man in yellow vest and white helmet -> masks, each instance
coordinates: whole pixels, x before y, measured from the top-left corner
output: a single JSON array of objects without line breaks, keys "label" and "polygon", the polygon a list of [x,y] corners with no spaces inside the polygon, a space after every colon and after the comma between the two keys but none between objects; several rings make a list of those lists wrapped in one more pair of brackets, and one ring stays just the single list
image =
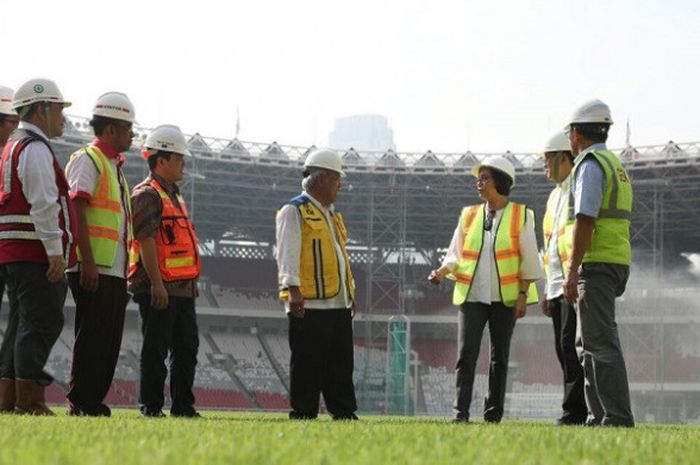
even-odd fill
[{"label": "man in yellow vest and white helmet", "polygon": [[126,307],[128,301],[127,286],[128,252],[132,241],[130,199],[130,192],[122,168],[125,158],[123,154],[131,147],[135,114],[133,105],[125,93],[109,92],[99,96],[93,110],[91,123],[96,137],[90,145],[75,152],[66,167],[66,173],[75,207],[79,234],[77,238],[79,263],[68,271],[69,284],[76,304],[75,325],[75,338],[68,397],[70,415],[110,416],[110,408],[103,403],[112,382],[120,350]]},{"label": "man in yellow vest and white helmet", "polygon": [[[3,148],[11,133],[18,127],[19,121],[19,116],[12,106],[14,91],[8,87],[0,86],[0,153],[2,153]],[[0,278],[0,308],[5,286],[4,279]]]},{"label": "man in yellow vest and white helmet", "polygon": [[634,427],[626,368],[615,320],[615,298],[623,294],[628,278],[631,261],[630,226],[633,196],[631,183],[627,173],[617,156],[605,147],[612,120],[608,105],[597,99],[585,103],[575,110],[566,127],[572,151],[575,156],[572,183],[575,221],[573,229],[572,252],[564,286],[564,297],[569,303],[577,305],[578,323],[577,348],[582,359],[585,379],[585,393],[588,410],[586,425]]},{"label": "man in yellow vest and white helmet", "polygon": [[354,281],[346,248],[347,234],[341,214],[336,211],[333,205],[338,195],[344,175],[341,158],[337,153],[326,150],[318,150],[309,154],[304,165],[303,193],[289,200],[278,212],[276,218],[277,261],[280,296],[289,318],[289,341],[291,350],[290,373],[290,419],[314,419],[318,416],[320,395],[322,394],[328,411],[335,420],[355,420],[357,407],[353,379],[353,341],[352,322],[356,309],[354,294]]},{"label": "man in yellow vest and white helmet", "polygon": [[543,274],[535,236],[534,213],[524,205],[508,201],[511,190],[515,183],[515,170],[511,162],[501,156],[491,156],[473,168],[478,194],[485,203],[464,207],[441,267],[431,272],[427,280],[436,285],[445,277],[456,281],[453,296],[453,304],[459,306],[459,352],[456,377],[457,393],[454,405],[454,422],[469,422],[475,371],[484,327],[488,322],[491,344],[488,394],[485,400],[483,417],[486,422],[499,423],[503,417],[510,343],[516,320],[525,316],[527,305],[537,303],[538,299],[534,282],[542,278]]},{"label": "man in yellow vest and white helmet", "polygon": [[563,285],[571,254],[571,244],[574,219],[571,213],[570,186],[573,158],[567,134],[563,131],[559,131],[550,137],[542,153],[545,163],[546,178],[556,184],[549,196],[543,221],[543,233],[544,241],[543,258],[546,275],[545,290],[541,304],[543,313],[551,317],[554,329],[556,354],[564,375],[564,396],[562,404],[563,413],[556,423],[563,425],[575,425],[584,423],[587,415],[583,386],[583,370],[576,352],[576,318],[575,306],[565,301],[563,295]]}]

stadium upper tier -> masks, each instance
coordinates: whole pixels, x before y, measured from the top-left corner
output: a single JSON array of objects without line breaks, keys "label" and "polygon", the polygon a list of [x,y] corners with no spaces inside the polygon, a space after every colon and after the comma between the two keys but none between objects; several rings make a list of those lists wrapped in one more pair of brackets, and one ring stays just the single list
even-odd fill
[{"label": "stadium upper tier", "polygon": [[[343,154],[348,173],[338,204],[346,219],[352,242],[362,249],[368,246],[389,249],[402,246],[429,253],[447,246],[462,206],[479,202],[469,169],[489,154],[481,153],[360,153],[348,148]],[[274,244],[274,215],[277,208],[301,190],[301,167],[306,156],[314,147],[283,146],[276,143],[253,143],[194,135],[187,138],[195,158],[188,163],[188,176],[180,185],[188,202],[200,237],[213,255],[222,241],[249,241],[259,244]],[[694,211],[700,197],[700,143],[669,143],[662,145],[613,150],[621,157],[633,180],[635,191],[633,226],[634,242],[638,249],[665,249],[665,254],[699,250],[700,218]],[[537,154],[505,152],[516,167],[516,184],[511,199],[530,205],[540,218],[551,186],[543,175],[543,164]],[[93,138],[88,119],[70,116],[63,137],[54,143],[64,164],[69,154]],[[137,127],[133,147],[127,154],[126,174],[131,184],[139,182],[147,173],[146,164],[138,153],[149,129]]]}]

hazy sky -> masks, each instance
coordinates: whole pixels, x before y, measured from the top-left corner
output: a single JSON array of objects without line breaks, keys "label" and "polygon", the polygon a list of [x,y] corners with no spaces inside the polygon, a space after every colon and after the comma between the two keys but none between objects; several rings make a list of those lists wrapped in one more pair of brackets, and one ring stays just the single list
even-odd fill
[{"label": "hazy sky", "polygon": [[609,144],[618,147],[624,143],[626,117],[630,117],[633,145],[700,140],[700,3],[696,0],[590,0],[583,2],[543,0],[481,1],[341,0],[164,1],[3,0],[0,39],[7,52],[0,71],[0,83],[15,88],[28,77],[43,76],[56,80],[67,98],[75,102],[69,113],[88,116],[96,96],[111,89],[126,92],[135,104],[138,122],[148,127],[167,122],[178,124],[187,132],[227,138],[235,134],[236,106],[240,107],[242,140],[298,145],[325,145],[335,117],[359,113],[378,113],[388,116],[399,151],[537,151],[550,132],[560,127],[579,101],[597,96],[610,104],[615,122]]}]

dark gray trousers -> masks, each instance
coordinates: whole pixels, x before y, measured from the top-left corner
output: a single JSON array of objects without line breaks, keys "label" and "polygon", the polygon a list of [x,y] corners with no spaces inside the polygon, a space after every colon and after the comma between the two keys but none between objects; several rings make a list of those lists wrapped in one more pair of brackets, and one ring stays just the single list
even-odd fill
[{"label": "dark gray trousers", "polygon": [[478,359],[483,331],[487,322],[489,326],[490,342],[489,383],[488,393],[484,405],[484,419],[491,422],[500,422],[504,412],[504,406],[510,345],[512,335],[515,323],[513,309],[504,305],[500,302],[493,302],[489,305],[481,303],[466,302],[461,305],[459,315],[459,351],[456,369],[456,381],[457,393],[454,405],[455,417],[464,420],[469,419],[469,412],[472,396],[476,364]]},{"label": "dark gray trousers", "polygon": [[587,416],[587,408],[584,393],[584,378],[582,365],[576,350],[577,318],[574,305],[569,305],[561,296],[547,301],[553,324],[555,340],[556,354],[563,372],[564,386],[564,395],[562,405],[563,414],[561,419],[575,423],[584,422]]},{"label": "dark gray trousers", "polygon": [[0,265],[0,275],[5,281],[10,305],[7,326],[0,351],[0,378],[36,380],[40,385],[49,385],[54,378],[43,370],[49,355],[62,330],[64,321],[63,308],[67,289],[67,285],[64,279],[56,283],[50,283],[46,276],[48,264],[20,262]]},{"label": "dark gray trousers", "polygon": [[634,426],[634,420],[631,410],[629,390],[626,368],[615,320],[615,298],[623,294],[629,274],[629,266],[604,263],[583,263],[579,279],[579,298],[577,310],[578,316],[577,320],[578,326],[576,346],[582,361],[585,379],[585,395],[588,408],[588,422],[614,426]]}]

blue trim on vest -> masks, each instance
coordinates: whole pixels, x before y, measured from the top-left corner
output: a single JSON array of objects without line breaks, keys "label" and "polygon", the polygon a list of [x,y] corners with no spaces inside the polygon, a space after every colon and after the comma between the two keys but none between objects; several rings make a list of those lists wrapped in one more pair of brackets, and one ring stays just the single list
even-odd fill
[{"label": "blue trim on vest", "polygon": [[294,205],[298,207],[302,205],[308,204],[310,201],[309,196],[308,198],[305,194],[301,194],[296,197],[292,198],[288,203],[289,204]]}]

